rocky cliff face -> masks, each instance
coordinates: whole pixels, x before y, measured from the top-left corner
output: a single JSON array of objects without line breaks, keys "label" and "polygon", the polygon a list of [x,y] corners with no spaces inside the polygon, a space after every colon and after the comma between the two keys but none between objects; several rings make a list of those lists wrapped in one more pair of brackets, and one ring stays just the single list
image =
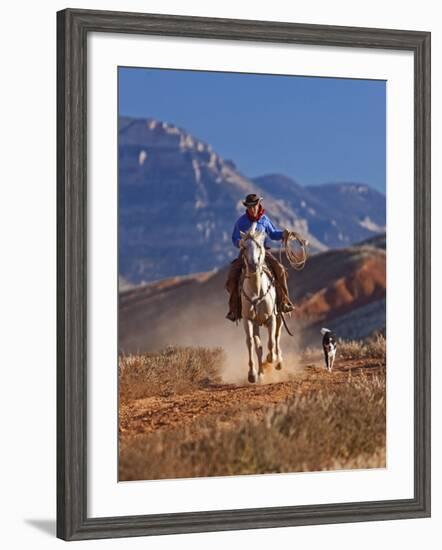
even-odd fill
[{"label": "rocky cliff face", "polygon": [[[119,123],[119,274],[130,283],[146,282],[173,276],[213,270],[224,265],[237,254],[231,242],[231,234],[234,222],[244,210],[242,200],[247,193],[261,193],[265,198],[265,208],[276,225],[301,232],[310,241],[313,251],[324,250],[338,242],[341,246],[373,234],[371,222],[381,223],[380,218],[370,215],[359,224],[343,227],[349,212],[339,214],[339,205],[329,216],[315,197],[316,191],[297,185],[286,177],[285,187],[275,183],[275,177],[259,178],[253,181],[239,172],[233,161],[222,158],[207,144],[174,125],[152,119],[136,119],[121,117]],[[353,203],[346,201],[346,208],[352,208]],[[359,232],[353,231],[356,226],[362,228]]]},{"label": "rocky cliff face", "polygon": [[[244,210],[242,202],[246,194],[260,191],[257,185],[239,173],[232,161],[223,159],[212,150],[211,146],[195,138],[181,129],[160,121],[121,118],[119,132],[119,230],[120,274],[132,282],[148,281],[170,276],[210,270],[223,265],[235,256],[236,252],[231,243],[231,234],[234,222]],[[287,206],[266,196],[266,208],[276,225],[304,232],[317,250],[326,248],[313,235],[309,235],[304,225]]]},{"label": "rocky cliff face", "polygon": [[322,185],[303,187],[288,177],[278,174],[272,174],[256,178],[252,181],[292,210],[298,219],[303,219],[306,227],[319,240],[329,248],[340,248],[370,237],[376,234],[385,232],[386,210],[385,196],[365,184],[351,183],[331,183]]}]

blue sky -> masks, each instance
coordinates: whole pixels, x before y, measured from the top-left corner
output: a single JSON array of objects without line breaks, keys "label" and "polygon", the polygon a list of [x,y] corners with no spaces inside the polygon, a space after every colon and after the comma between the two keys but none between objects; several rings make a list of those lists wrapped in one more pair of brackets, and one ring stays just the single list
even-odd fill
[{"label": "blue sky", "polygon": [[385,193],[386,151],[386,81],[266,75],[162,69],[119,68],[119,113],[126,116],[151,117],[175,124],[211,145],[222,157],[233,160],[242,173],[250,177],[271,173],[284,173],[304,185],[341,181],[366,183]]}]

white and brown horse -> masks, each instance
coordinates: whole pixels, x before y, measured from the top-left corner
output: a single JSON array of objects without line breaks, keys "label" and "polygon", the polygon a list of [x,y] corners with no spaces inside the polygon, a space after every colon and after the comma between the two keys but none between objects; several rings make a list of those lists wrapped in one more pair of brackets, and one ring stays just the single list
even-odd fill
[{"label": "white and brown horse", "polygon": [[[280,347],[281,330],[283,322],[282,316],[276,310],[276,292],[273,277],[265,262],[265,250],[264,243],[266,234],[256,230],[256,224],[253,224],[247,233],[241,232],[240,246],[244,263],[243,273],[240,283],[242,314],[249,356],[248,382],[252,383],[261,381],[264,373],[263,366],[263,347],[260,337],[260,327],[265,326],[268,331],[268,351],[265,362],[274,364],[276,369],[282,369],[282,355]],[[256,370],[254,359],[254,351],[258,360],[258,370]]]}]

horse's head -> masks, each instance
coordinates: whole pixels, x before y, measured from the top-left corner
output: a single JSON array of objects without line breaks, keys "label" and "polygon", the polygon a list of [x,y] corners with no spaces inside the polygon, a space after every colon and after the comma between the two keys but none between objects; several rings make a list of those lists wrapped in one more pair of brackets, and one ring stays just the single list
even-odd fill
[{"label": "horse's head", "polygon": [[264,245],[266,234],[263,232],[256,230],[256,222],[251,227],[248,232],[240,232],[241,236],[240,245],[246,268],[247,274],[249,275],[260,272],[264,264],[265,258],[265,249]]}]

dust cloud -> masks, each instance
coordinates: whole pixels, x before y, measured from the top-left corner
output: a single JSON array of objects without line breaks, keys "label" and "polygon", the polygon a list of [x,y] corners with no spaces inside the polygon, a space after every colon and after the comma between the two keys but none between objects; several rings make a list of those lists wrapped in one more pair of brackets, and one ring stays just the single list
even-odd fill
[{"label": "dust cloud", "polygon": [[[248,364],[248,354],[245,333],[242,321],[237,324],[225,319],[223,315],[218,317],[218,312],[214,313],[215,318],[220,322],[205,322],[201,317],[201,311],[198,307],[192,312],[186,307],[186,322],[177,324],[172,331],[173,335],[174,345],[219,348],[223,350],[224,359],[221,368],[221,377],[224,384],[247,384]],[[281,346],[283,365],[281,370],[276,370],[273,365],[265,363],[263,383],[272,383],[290,380],[303,370],[300,359],[300,351],[303,347],[299,337],[295,331],[293,337],[288,335],[284,327],[282,329]],[[263,347],[263,355],[264,361],[267,354],[268,330],[264,327],[260,327],[260,336]],[[258,359],[254,352],[254,360],[256,368],[258,368]]]}]

